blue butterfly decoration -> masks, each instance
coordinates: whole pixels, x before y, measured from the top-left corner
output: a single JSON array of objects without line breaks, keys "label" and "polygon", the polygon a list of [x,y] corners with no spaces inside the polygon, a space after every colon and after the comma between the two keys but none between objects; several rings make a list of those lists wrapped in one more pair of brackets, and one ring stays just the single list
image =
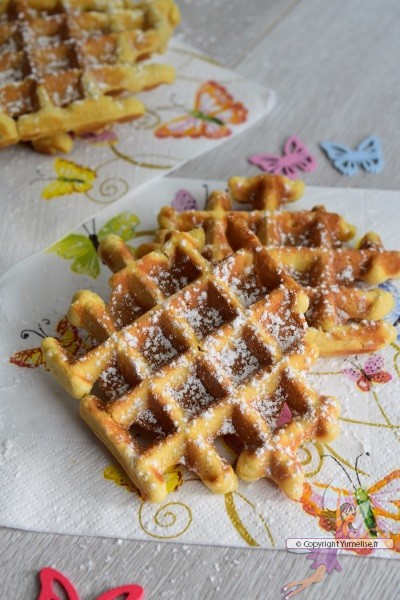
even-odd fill
[{"label": "blue butterfly decoration", "polygon": [[320,146],[332,162],[334,167],[341,173],[348,176],[354,175],[361,167],[369,173],[378,173],[383,169],[384,163],[380,139],[375,136],[370,136],[360,142],[355,150],[351,149],[344,145],[336,143],[328,142],[321,143]]},{"label": "blue butterfly decoration", "polygon": [[397,341],[400,341],[400,292],[398,288],[389,281],[381,283],[378,287],[387,291],[391,293],[395,300],[395,306],[390,314],[385,317],[385,320],[397,327],[398,333],[397,337]]}]

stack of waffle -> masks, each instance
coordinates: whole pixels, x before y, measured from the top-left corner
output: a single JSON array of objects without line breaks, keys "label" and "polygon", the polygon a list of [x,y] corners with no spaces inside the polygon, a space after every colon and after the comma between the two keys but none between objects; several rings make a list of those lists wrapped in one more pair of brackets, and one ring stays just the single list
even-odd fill
[{"label": "stack of waffle", "polygon": [[22,141],[31,141],[35,148],[44,152],[69,151],[73,145],[69,132],[88,133],[112,123],[126,121],[139,117],[145,110],[143,105],[133,94],[173,80],[175,75],[172,66],[151,63],[143,61],[154,53],[164,51],[174,28],[179,23],[179,12],[173,0],[5,0],[0,3],[0,148]]},{"label": "stack of waffle", "polygon": [[[282,205],[301,196],[302,185],[274,175],[248,179],[232,178],[229,183],[231,197],[223,192],[213,192],[204,211],[177,212],[170,208],[161,210],[159,231],[152,251],[137,259],[121,239],[112,235],[102,238],[98,254],[114,273],[110,280],[111,296],[107,304],[90,290],[76,293],[68,313],[69,321],[88,332],[95,346],[82,357],[74,358],[52,337],[43,341],[44,358],[51,372],[72,396],[80,399],[82,417],[118,460],[145,499],[160,502],[167,492],[164,474],[172,465],[185,464],[214,492],[226,493],[236,488],[238,476],[248,481],[268,476],[293,500],[302,496],[304,476],[296,450],[307,440],[332,441],[338,434],[338,400],[318,394],[307,382],[306,373],[319,355],[373,350],[392,340],[393,328],[379,320],[391,306],[391,294],[358,288],[356,281],[375,283],[400,274],[400,253],[383,251],[378,236],[368,233],[357,250],[345,247],[345,242],[354,235],[354,229],[339,216],[318,207],[312,211],[281,212]],[[223,459],[216,439],[227,434],[234,434],[241,448],[235,469]],[[252,204],[252,211],[232,211],[231,198]],[[283,425],[282,410],[289,407],[292,419]]]}]

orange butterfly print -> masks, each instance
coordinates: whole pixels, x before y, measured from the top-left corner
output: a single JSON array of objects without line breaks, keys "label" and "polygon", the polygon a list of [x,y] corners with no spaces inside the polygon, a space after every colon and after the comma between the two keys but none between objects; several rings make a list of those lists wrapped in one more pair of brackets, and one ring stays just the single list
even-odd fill
[{"label": "orange butterfly print", "polygon": [[[91,348],[87,339],[84,339],[79,336],[78,329],[71,324],[65,316],[58,323],[56,329],[56,337],[62,346],[66,349],[73,355],[78,355],[81,350]],[[40,347],[36,347],[14,353],[8,360],[17,366],[27,368],[36,368],[40,366],[46,366],[42,351]],[[34,330],[22,330],[21,335],[22,339],[28,339],[32,333],[42,338],[46,337],[46,333],[43,329],[42,324],[38,323],[38,331]],[[42,323],[46,325],[50,325],[50,319],[43,319]]]},{"label": "orange butterfly print", "polygon": [[177,138],[190,137],[194,138],[203,137],[214,139],[225,137],[231,135],[231,130],[227,124],[238,124],[246,121],[248,112],[244,105],[240,102],[236,102],[224,87],[214,81],[207,81],[200,86],[196,93],[195,97],[194,108],[190,110],[183,116],[178,117],[168,122],[163,124],[155,130],[155,135],[160,138],[171,137]]}]

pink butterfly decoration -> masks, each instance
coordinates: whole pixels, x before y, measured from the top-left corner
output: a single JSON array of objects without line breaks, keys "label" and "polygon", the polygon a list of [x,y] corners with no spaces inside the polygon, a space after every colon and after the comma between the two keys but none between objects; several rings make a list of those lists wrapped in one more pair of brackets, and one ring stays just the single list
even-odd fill
[{"label": "pink butterfly decoration", "polygon": [[250,157],[249,162],[259,167],[266,172],[276,174],[282,174],[294,180],[297,176],[297,169],[306,172],[311,172],[315,170],[317,166],[316,160],[296,135],[292,135],[285,141],[283,152],[283,156],[279,156],[271,154],[257,154]]},{"label": "pink butterfly decoration", "polygon": [[[39,574],[39,578],[41,586],[41,590],[37,600],[62,600],[65,598],[68,600],[79,600],[78,594],[75,588],[68,578],[60,572],[50,567],[44,567]],[[144,590],[141,586],[134,584],[130,584],[111,589],[98,596],[96,600],[118,600],[123,596],[124,600],[143,600],[144,596]],[[55,588],[57,586],[62,593],[60,597]]]}]

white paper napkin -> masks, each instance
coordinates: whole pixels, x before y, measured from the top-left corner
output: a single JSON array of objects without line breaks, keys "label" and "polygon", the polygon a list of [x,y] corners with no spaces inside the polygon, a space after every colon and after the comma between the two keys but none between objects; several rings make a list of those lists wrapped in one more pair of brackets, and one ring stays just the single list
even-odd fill
[{"label": "white paper napkin", "polygon": [[[88,287],[108,299],[108,269],[101,264],[99,277],[95,279],[71,272],[72,261],[44,251],[15,266],[0,281],[0,321],[2,325],[0,340],[0,524],[30,530],[141,539],[173,540],[188,543],[284,548],[288,537],[334,537],[320,525],[320,518],[331,516],[336,507],[338,489],[348,489],[348,500],[357,510],[356,526],[362,527],[363,519],[357,504],[355,490],[361,487],[367,491],[369,507],[375,516],[380,529],[387,529],[400,538],[400,464],[399,341],[378,354],[385,360],[380,370],[390,374],[391,379],[385,383],[372,383],[370,391],[365,392],[345,374],[350,361],[362,377],[368,356],[319,360],[308,379],[318,392],[337,396],[342,402],[341,436],[329,445],[307,443],[301,451],[311,502],[291,502],[268,480],[241,484],[237,492],[223,496],[214,495],[189,472],[176,470],[169,475],[170,487],[177,487],[161,506],[143,503],[117,468],[114,460],[78,416],[78,402],[70,398],[43,368],[27,368],[10,363],[11,356],[23,363],[35,360],[43,334],[54,334],[57,325],[66,312],[73,292]],[[310,188],[294,208],[301,209],[324,203],[328,209],[338,212],[357,226],[361,235],[372,228],[379,231],[388,250],[396,248],[398,201],[397,193],[386,191]],[[174,201],[178,190],[185,190],[203,204],[205,183],[210,189],[225,188],[225,182],[168,179],[150,182],[105,209],[96,219],[97,231],[114,216],[131,210],[140,218],[139,232],[153,228],[159,208]],[[373,556],[399,558],[399,551],[374,551]],[[355,458],[363,452],[356,474]],[[399,317],[395,311],[389,318],[394,322]],[[226,446],[224,451],[233,458],[233,452]],[[82,236],[85,230],[81,227],[75,233]],[[145,238],[130,241],[134,246]],[[64,343],[73,343],[65,336]]]}]

